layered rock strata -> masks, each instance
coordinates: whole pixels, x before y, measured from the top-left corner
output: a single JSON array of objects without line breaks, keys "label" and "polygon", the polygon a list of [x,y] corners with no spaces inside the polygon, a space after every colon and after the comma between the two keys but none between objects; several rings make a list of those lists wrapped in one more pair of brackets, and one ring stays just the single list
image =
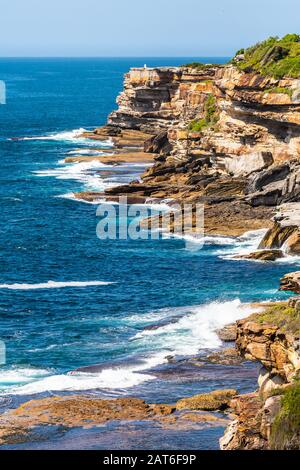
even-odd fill
[{"label": "layered rock strata", "polygon": [[[287,303],[275,304],[266,308],[260,313],[243,320],[237,322],[237,334],[236,345],[240,354],[246,359],[260,362],[262,366],[258,379],[258,391],[248,394],[234,397],[229,404],[233,411],[234,418],[220,441],[221,449],[226,450],[300,449],[300,426],[297,408],[299,404],[300,352],[300,310],[296,299],[292,299]],[[299,273],[292,273],[283,279],[293,279],[292,284],[288,284],[288,289],[299,292]]]},{"label": "layered rock strata", "polygon": [[[204,203],[206,210],[206,229],[208,233],[234,234],[239,235],[246,230],[271,227],[270,220],[276,206],[298,202],[300,195],[300,104],[297,93],[298,80],[289,78],[279,79],[241,71],[234,65],[220,66],[209,65],[198,68],[188,67],[133,68],[125,75],[124,88],[117,99],[118,109],[109,116],[107,126],[85,135],[90,138],[110,138],[122,154],[125,145],[137,145],[138,150],[154,155],[154,164],[142,177],[142,183],[134,183],[126,188],[107,190],[105,196],[109,198],[133,192],[141,198],[173,199],[181,204],[186,201]],[[224,217],[219,215],[225,210],[234,227],[236,221],[241,228],[223,227]],[[116,161],[121,157],[116,154]]]}]

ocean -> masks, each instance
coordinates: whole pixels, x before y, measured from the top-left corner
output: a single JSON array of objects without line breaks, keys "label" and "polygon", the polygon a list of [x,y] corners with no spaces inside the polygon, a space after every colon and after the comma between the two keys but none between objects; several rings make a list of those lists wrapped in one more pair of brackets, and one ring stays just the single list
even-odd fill
[{"label": "ocean", "polygon": [[[180,398],[218,388],[237,388],[241,393],[256,389],[257,365],[249,363],[239,366],[225,366],[210,364],[200,367],[192,366],[190,359],[219,348],[222,344],[215,332],[217,328],[249,314],[251,309],[242,303],[286,298],[286,294],[278,292],[279,278],[288,271],[298,269],[300,263],[297,258],[286,258],[272,264],[231,259],[231,255],[255,247],[262,233],[252,232],[239,239],[224,237],[208,237],[201,251],[187,251],[184,240],[171,238],[156,240],[101,240],[96,237],[97,205],[73,199],[72,192],[103,189],[138,178],[145,169],[143,165],[124,165],[119,172],[95,162],[64,164],[64,157],[76,154],[96,155],[100,148],[109,148],[110,143],[89,141],[77,138],[81,132],[105,124],[107,116],[116,106],[115,100],[123,85],[123,75],[132,66],[178,65],[195,60],[225,62],[223,58],[111,58],[107,59],[0,59],[0,79],[5,81],[7,90],[7,105],[0,105],[0,199],[1,203],[0,252],[0,339],[6,346],[6,363],[0,367],[1,409],[28,399],[59,393],[87,391],[104,397],[137,396],[154,403],[173,403]],[[106,430],[73,431],[49,438],[43,446],[37,442],[21,444],[14,448],[68,448],[76,443],[77,448],[110,448],[118,435],[119,448],[143,448],[146,441],[149,448],[218,448],[218,440],[224,428],[203,428],[196,430],[154,432],[150,425],[139,425],[131,434],[112,425]],[[86,373],[73,372],[84,366],[96,366]],[[167,362],[167,355],[176,358],[173,364]]]}]

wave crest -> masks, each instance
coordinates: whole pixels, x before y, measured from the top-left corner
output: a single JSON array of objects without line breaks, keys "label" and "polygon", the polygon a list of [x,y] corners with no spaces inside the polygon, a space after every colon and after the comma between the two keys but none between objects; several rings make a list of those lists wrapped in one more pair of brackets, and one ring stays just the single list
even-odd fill
[{"label": "wave crest", "polygon": [[100,286],[113,284],[112,282],[96,281],[69,281],[65,282],[53,281],[49,280],[48,282],[42,283],[30,284],[24,283],[4,284],[0,284],[0,289],[24,290],[41,289],[57,288],[74,287]]}]

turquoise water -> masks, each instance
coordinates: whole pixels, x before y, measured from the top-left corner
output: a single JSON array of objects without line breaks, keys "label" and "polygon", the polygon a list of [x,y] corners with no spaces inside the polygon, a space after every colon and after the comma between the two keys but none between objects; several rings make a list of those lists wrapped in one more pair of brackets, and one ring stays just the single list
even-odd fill
[{"label": "turquoise water", "polygon": [[[166,239],[153,241],[99,240],[96,235],[96,206],[72,199],[72,191],[102,189],[113,184],[137,178],[143,167],[127,165],[105,179],[104,170],[113,170],[94,164],[62,164],[65,155],[99,148],[100,144],[75,138],[81,128],[89,129],[104,124],[108,113],[116,107],[115,98],[122,87],[123,75],[131,66],[154,65],[179,65],[192,59],[0,59],[0,79],[5,80],[7,88],[7,105],[0,107],[0,152],[1,162],[0,185],[1,216],[0,239],[0,338],[6,344],[7,362],[0,369],[0,386],[4,397],[10,396],[14,400],[22,400],[29,396],[64,391],[88,390],[103,396],[134,395],[160,402],[172,402],[182,396],[222,386],[238,386],[241,391],[255,388],[256,368],[252,364],[240,367],[209,366],[194,368],[185,359],[221,345],[213,329],[247,314],[239,303],[284,297],[277,291],[279,276],[298,266],[298,259],[269,264],[228,259],[231,253],[254,246],[259,237],[254,233],[241,240],[222,238],[208,239],[203,249],[193,252],[186,250],[184,240]],[[83,374],[68,374],[78,367],[96,366]],[[181,361],[173,365],[165,363],[168,354]]]}]

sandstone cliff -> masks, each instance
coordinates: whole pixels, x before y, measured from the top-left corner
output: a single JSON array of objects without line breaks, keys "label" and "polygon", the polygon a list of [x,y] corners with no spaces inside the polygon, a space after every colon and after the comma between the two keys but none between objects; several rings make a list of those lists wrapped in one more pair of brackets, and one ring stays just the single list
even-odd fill
[{"label": "sandstone cliff", "polygon": [[[129,132],[142,133],[145,152],[153,154],[155,163],[144,175],[141,183],[133,183],[126,188],[114,188],[105,192],[107,197],[116,197],[120,194],[134,193],[141,198],[172,198],[179,202],[189,201],[204,203],[206,210],[206,233],[239,235],[247,230],[272,227],[270,220],[277,206],[298,202],[300,197],[300,94],[299,79],[293,75],[276,77],[262,74],[257,68],[239,67],[240,55],[231,64],[223,66],[215,65],[195,65],[176,67],[146,68],[133,68],[125,75],[124,88],[117,99],[118,107],[108,118],[108,126],[95,130],[95,135],[101,136]],[[294,229],[290,252],[298,252],[298,239]],[[287,38],[293,46],[298,44],[298,37]],[[267,60],[276,61],[270,53]],[[276,248],[271,244],[263,249]]]},{"label": "sandstone cliff", "polygon": [[[300,319],[299,300],[293,298],[287,303],[276,303],[263,308],[262,312],[237,322],[237,334],[236,345],[239,353],[247,359],[260,362],[262,366],[258,379],[258,390],[252,393],[235,397],[230,403],[234,417],[220,441],[221,449],[226,450],[249,449],[300,449],[300,388],[299,384],[300,372]],[[299,272],[288,276],[299,279]],[[288,289],[298,291],[294,284]]]},{"label": "sandstone cliff", "polygon": [[[300,82],[300,36],[288,35],[280,40],[272,38],[259,45],[239,53],[231,63],[225,66],[195,64],[179,67],[147,68],[131,69],[125,76],[124,89],[117,99],[118,109],[110,115],[105,129],[96,129],[94,134],[100,138],[106,135],[116,136],[128,130],[143,134],[144,151],[154,155],[154,165],[145,172],[141,181],[105,191],[107,199],[126,194],[140,198],[171,198],[179,202],[202,202],[205,207],[205,233],[239,235],[246,231],[261,228],[270,228],[250,258],[272,261],[281,256],[300,254]],[[260,361],[263,367],[258,380],[259,388],[255,393],[234,397],[230,403],[235,417],[221,441],[222,449],[298,449],[300,441],[300,391],[299,382],[300,358],[299,351],[300,339],[299,300],[294,300],[287,304],[272,306],[260,315],[238,322],[236,344],[241,355],[251,360]],[[281,288],[300,292],[299,272],[284,278]]]}]

